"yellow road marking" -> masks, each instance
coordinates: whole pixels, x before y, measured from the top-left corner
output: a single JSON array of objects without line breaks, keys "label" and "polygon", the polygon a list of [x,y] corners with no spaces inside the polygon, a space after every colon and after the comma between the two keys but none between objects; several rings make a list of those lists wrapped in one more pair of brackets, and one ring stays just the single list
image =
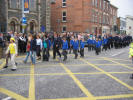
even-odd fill
[{"label": "yellow road marking", "polygon": [[106,75],[113,79],[124,86],[131,90],[133,90],[133,87],[128,85],[128,84],[125,83],[120,80],[112,75],[110,73],[106,72],[93,64],[92,64],[87,61],[83,59],[80,59],[85,62],[89,65],[98,70],[101,72],[102,72]]},{"label": "yellow road marking", "polygon": [[3,58],[2,62],[3,62],[0,66],[0,70],[3,68],[6,63],[6,62]]},{"label": "yellow road marking", "polygon": [[126,68],[131,69],[133,70],[133,67],[130,67],[124,64],[122,64],[118,62],[112,60],[108,58],[103,57],[105,58],[104,59],[112,62],[120,65]]},{"label": "yellow road marking", "polygon": [[[69,73],[43,73],[45,74],[41,73],[43,74],[0,74],[0,76],[7,76],[11,77],[16,76],[34,76],[32,75],[37,76],[52,76],[65,75],[69,75]],[[102,74],[106,74],[102,72],[89,72],[87,73],[71,73],[74,75],[87,75],[85,74],[90,75]],[[114,74],[126,74],[133,73],[133,71],[129,72],[109,72],[107,73]]]},{"label": "yellow road marking", "polygon": [[28,99],[13,92],[3,88],[0,88],[0,92],[9,96],[17,100],[28,100]]},{"label": "yellow road marking", "polygon": [[31,65],[30,78],[29,91],[29,100],[35,100],[35,84],[34,71],[34,65]]},{"label": "yellow road marking", "polygon": [[86,96],[90,98],[90,100],[96,100],[93,96],[84,86],[72,73],[64,64],[60,63],[60,64],[69,75],[79,87],[83,92],[84,94],[85,92]]},{"label": "yellow road marking", "polygon": [[66,98],[54,99],[41,99],[44,100],[93,100],[88,98],[89,97],[81,97],[79,98]]},{"label": "yellow road marking", "polygon": [[104,96],[94,97],[98,100],[103,99],[101,100],[106,99],[112,99],[125,98],[129,98],[133,97],[133,94],[122,94],[120,95],[107,96]]}]

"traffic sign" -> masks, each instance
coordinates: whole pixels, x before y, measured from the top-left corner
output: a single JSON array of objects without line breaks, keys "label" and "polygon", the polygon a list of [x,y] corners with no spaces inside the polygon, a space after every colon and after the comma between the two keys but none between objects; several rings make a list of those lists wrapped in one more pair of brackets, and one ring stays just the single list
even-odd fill
[{"label": "traffic sign", "polygon": [[25,24],[27,23],[27,21],[26,17],[23,17],[22,19],[22,23]]}]

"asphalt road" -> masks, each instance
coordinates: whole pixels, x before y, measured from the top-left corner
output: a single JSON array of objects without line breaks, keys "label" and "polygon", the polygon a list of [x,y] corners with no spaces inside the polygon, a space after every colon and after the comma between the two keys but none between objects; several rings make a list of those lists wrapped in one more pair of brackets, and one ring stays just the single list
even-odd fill
[{"label": "asphalt road", "polygon": [[26,65],[22,61],[24,60],[24,56],[18,57],[17,59],[18,65],[18,69],[14,72],[10,71],[11,67],[8,68],[4,70],[2,70],[2,66],[5,64],[4,60],[0,60],[0,100],[133,100],[133,80],[129,78],[132,72],[133,74],[133,66],[131,61],[128,57],[128,53],[129,49],[127,46],[127,48],[119,49],[114,49],[106,51],[107,52],[103,51],[100,55],[96,56],[94,51],[90,52],[88,52],[86,48],[85,53],[85,57],[83,58],[78,57],[78,59],[74,59],[74,58],[73,54],[69,55],[68,56],[68,61],[64,62],[60,59],[52,60],[52,54],[49,62],[36,61],[38,63],[34,66],[30,64],[30,60]]}]

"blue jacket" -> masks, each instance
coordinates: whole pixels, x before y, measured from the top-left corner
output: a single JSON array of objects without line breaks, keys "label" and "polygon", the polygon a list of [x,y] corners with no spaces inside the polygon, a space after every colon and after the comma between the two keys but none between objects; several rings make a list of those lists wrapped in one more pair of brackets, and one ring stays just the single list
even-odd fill
[{"label": "blue jacket", "polygon": [[91,44],[91,40],[89,38],[87,41],[87,44]]},{"label": "blue jacket", "polygon": [[101,46],[101,41],[99,41],[95,43],[96,48],[100,48]]},{"label": "blue jacket", "polygon": [[30,46],[30,51],[36,51],[37,46],[36,43],[36,39],[32,40],[31,39]]},{"label": "blue jacket", "polygon": [[78,40],[76,41],[74,41],[73,44],[73,48],[74,50],[78,50],[79,48],[79,44]]},{"label": "blue jacket", "polygon": [[107,41],[109,40],[105,39],[103,41],[103,45],[107,44]]},{"label": "blue jacket", "polygon": [[66,41],[64,42],[63,40],[62,44],[62,48],[63,50],[67,50],[68,48],[68,42]]},{"label": "blue jacket", "polygon": [[73,45],[74,40],[70,40],[70,45],[74,46]]},{"label": "blue jacket", "polygon": [[96,41],[94,40],[92,40],[92,44],[95,45]]},{"label": "blue jacket", "polygon": [[80,44],[80,48],[83,49],[85,44],[85,43],[81,41]]}]

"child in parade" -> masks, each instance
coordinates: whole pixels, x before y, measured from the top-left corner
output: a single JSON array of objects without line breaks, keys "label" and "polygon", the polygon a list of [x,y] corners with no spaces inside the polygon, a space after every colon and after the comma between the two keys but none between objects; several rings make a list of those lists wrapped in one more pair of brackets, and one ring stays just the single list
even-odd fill
[{"label": "child in parade", "polygon": [[73,44],[73,51],[75,55],[75,59],[77,59],[78,55],[79,43],[77,38],[75,37]]},{"label": "child in parade", "polygon": [[99,38],[96,38],[95,47],[95,51],[96,55],[99,55],[100,50],[101,46],[101,42],[97,39]]},{"label": "child in parade", "polygon": [[16,39],[12,38],[10,39],[10,43],[6,52],[6,55],[10,53],[11,59],[12,69],[10,70],[15,71],[17,69],[15,61],[15,57],[18,55],[16,43],[15,45],[15,40]]},{"label": "child in parade", "polygon": [[74,38],[72,36],[70,42],[69,54],[71,54],[71,53],[73,46]]},{"label": "child in parade", "polygon": [[62,50],[63,50],[62,54],[64,57],[63,61],[66,61],[67,59],[67,53],[68,47],[68,43],[65,37],[63,39],[62,46]]},{"label": "child in parade", "polygon": [[80,56],[83,57],[84,57],[84,49],[85,43],[84,42],[84,38],[82,38],[82,40],[80,42]]}]

